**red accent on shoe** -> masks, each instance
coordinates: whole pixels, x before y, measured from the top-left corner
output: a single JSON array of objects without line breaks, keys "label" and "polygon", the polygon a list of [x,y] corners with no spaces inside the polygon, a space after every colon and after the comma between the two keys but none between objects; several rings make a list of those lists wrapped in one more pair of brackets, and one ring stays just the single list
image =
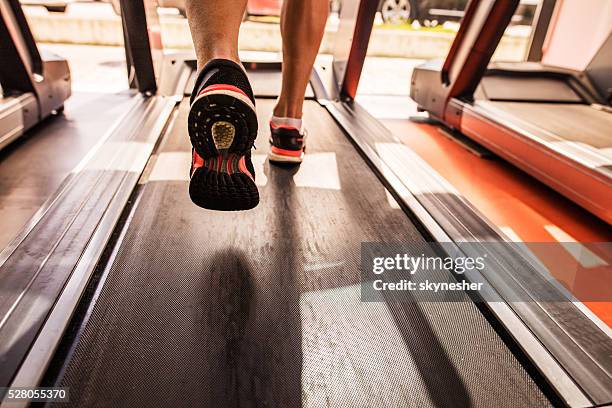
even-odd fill
[{"label": "red accent on shoe", "polygon": [[273,146],[271,146],[271,151],[276,154],[281,155],[296,157],[300,157],[302,154],[302,150],[289,150],[283,149]]},{"label": "red accent on shoe", "polygon": [[198,96],[200,96],[205,93],[213,91],[222,90],[227,90],[240,93],[241,94],[248,98],[248,95],[243,91],[239,88],[231,85],[225,84],[214,84],[205,88],[201,91],[199,92]]},{"label": "red accent on shoe", "polygon": [[193,176],[193,175],[197,169],[202,167],[206,164],[205,163],[204,159],[197,154],[194,149],[192,156],[192,172],[191,176]]},{"label": "red accent on shoe", "polygon": [[197,154],[195,150],[194,149],[192,160],[194,169],[195,168],[199,168],[203,166],[204,164],[204,159]]},{"label": "red accent on shoe", "polygon": [[[221,172],[222,167],[223,163],[223,157],[221,156],[214,157],[205,160],[201,157],[194,151],[193,154],[192,164],[193,170],[191,176],[192,176],[198,168],[217,168],[217,172]],[[254,181],[254,177],[247,168],[245,161],[245,156],[241,156],[238,162],[238,170],[248,176]],[[230,153],[227,158],[227,173],[231,175],[235,170],[233,166],[233,161],[236,156]]]},{"label": "red accent on shoe", "polygon": [[239,161],[238,164],[239,170],[243,173],[244,173],[248,176],[254,181],[254,177],[253,176],[249,171],[246,166],[245,160],[245,156],[241,156]]}]

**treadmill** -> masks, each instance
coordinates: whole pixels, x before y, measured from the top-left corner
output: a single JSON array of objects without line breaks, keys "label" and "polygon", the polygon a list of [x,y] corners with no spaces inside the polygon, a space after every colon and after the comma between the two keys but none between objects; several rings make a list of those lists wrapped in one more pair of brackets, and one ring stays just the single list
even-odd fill
[{"label": "treadmill", "polygon": [[20,4],[18,0],[1,0],[0,6],[0,150],[24,134],[29,129],[50,115],[62,112],[64,102],[71,94],[71,80],[68,62],[54,53],[38,49]]},{"label": "treadmill", "polygon": [[[280,79],[279,62],[255,61],[245,62],[256,95],[260,131],[253,157],[261,204],[250,212],[225,213],[202,210],[188,200],[190,149],[186,122],[196,66],[192,56],[179,54],[161,56],[150,47],[161,44],[153,1],[121,1],[130,82],[139,92],[132,106],[10,246],[0,254],[0,387],[66,387],[69,401],[44,404],[35,401],[3,402],[1,406],[187,406],[354,407],[421,406],[441,407],[592,406],[612,402],[609,334],[584,316],[571,301],[553,303],[548,310],[542,301],[516,302],[509,296],[534,285],[548,291],[554,290],[520,253],[501,249],[491,255],[491,267],[465,274],[463,280],[485,282],[496,299],[461,291],[453,301],[398,301],[390,295],[376,302],[365,302],[361,289],[363,244],[410,242],[424,249],[427,243],[444,242],[434,249],[452,257],[463,257],[471,249],[461,246],[456,233],[478,214],[457,197],[444,196],[463,209],[455,211],[451,202],[432,210],[439,197],[415,192],[413,181],[425,182],[432,171],[415,168],[398,141],[354,100],[377,7],[375,1],[344,1],[333,63],[314,69],[303,111],[311,134],[306,158],[300,167],[270,165],[267,161],[267,121],[279,90],[271,78]],[[494,238],[495,230],[482,227],[473,240]],[[448,272],[439,279],[457,283],[455,274]],[[567,324],[582,328],[568,337]],[[562,312],[562,324],[549,311]],[[451,208],[454,218],[444,215]]]},{"label": "treadmill", "polygon": [[460,132],[559,192],[606,222],[612,224],[612,67],[612,32],[603,43],[583,73],[544,64],[536,58],[545,41],[549,22],[555,7],[555,1],[547,0],[540,4],[540,19],[534,35],[538,41],[532,42],[529,61],[516,63],[489,63],[519,2],[515,0],[507,1],[474,0],[470,2],[456,38],[445,61],[430,61],[415,69],[412,80],[411,96],[423,110],[453,130]]}]

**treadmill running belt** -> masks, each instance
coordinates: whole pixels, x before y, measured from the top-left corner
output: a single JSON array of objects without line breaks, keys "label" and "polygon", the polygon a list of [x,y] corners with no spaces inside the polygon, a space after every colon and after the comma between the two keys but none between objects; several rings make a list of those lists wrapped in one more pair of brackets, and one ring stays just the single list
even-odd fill
[{"label": "treadmill running belt", "polygon": [[113,259],[103,286],[56,385],[70,388],[70,407],[108,406],[301,407],[546,406],[551,405],[473,303],[361,303],[359,285],[360,245],[362,241],[422,242],[423,238],[388,193],[327,112],[315,102],[307,101],[304,108],[309,137],[306,158],[301,167],[276,167],[265,161],[269,134],[267,123],[274,100],[258,100],[260,131],[254,158],[262,203],[252,212],[222,213],[202,210],[190,203],[187,192],[190,149],[186,128],[187,102],[181,103],[177,120],[162,142],[117,256]]}]

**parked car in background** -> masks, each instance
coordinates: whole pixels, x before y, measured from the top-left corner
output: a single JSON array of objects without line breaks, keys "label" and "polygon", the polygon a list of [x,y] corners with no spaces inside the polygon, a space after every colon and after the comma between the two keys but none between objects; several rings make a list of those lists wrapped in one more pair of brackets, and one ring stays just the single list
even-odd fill
[{"label": "parked car in background", "polygon": [[413,19],[413,11],[417,9],[412,4],[411,0],[381,0],[379,4],[379,9],[383,22],[393,24],[400,24]]},{"label": "parked car in background", "polygon": [[[381,15],[383,22],[393,24],[401,24],[417,20],[422,25],[433,26],[449,21],[460,21],[469,0],[380,0],[378,10]],[[246,9],[245,18],[252,16],[280,16],[282,5],[282,0],[248,0]],[[532,24],[536,9],[541,0],[521,0],[518,10],[513,19],[514,24],[528,25]],[[43,6],[51,12],[64,12],[69,4],[78,0],[20,0],[22,4]],[[176,8],[182,16],[186,16],[185,0],[157,0],[160,7],[171,8]],[[339,12],[342,6],[342,0],[330,0],[330,11]],[[115,12],[120,15],[120,0],[93,0],[111,3]]]},{"label": "parked car in background", "polygon": [[[468,0],[381,0],[379,7],[382,19],[386,23],[394,23],[398,24],[413,21],[417,21],[423,25],[433,25],[442,24],[448,21],[459,21],[462,19]],[[531,25],[536,9],[541,0],[521,0],[520,4],[513,20],[513,24]]]}]

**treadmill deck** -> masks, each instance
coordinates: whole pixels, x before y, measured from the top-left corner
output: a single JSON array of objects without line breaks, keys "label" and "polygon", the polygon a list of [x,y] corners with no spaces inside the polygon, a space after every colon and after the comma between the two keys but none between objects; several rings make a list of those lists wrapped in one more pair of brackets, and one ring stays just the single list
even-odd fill
[{"label": "treadmill deck", "polygon": [[277,167],[265,161],[269,132],[266,125],[274,100],[258,100],[260,131],[254,158],[262,202],[254,211],[236,213],[222,213],[203,210],[190,203],[187,192],[190,149],[186,128],[187,102],[180,104],[178,116],[149,164],[153,164],[119,248],[103,276],[101,284],[56,385],[70,387],[70,406],[135,406],[199,406],[222,407],[249,406],[292,407],[348,406],[363,407],[415,406],[546,406],[550,403],[469,298],[461,303],[361,303],[360,298],[360,243],[369,241],[422,242],[423,237],[400,209],[327,112],[315,102],[307,101],[304,108],[309,134],[307,157],[301,167]]},{"label": "treadmill deck", "polygon": [[478,100],[473,104],[454,99],[452,104],[463,111],[460,131],[495,153],[551,187],[608,223],[612,223],[612,141],[610,131],[612,127],[612,113],[597,109],[588,105],[489,101]]}]

